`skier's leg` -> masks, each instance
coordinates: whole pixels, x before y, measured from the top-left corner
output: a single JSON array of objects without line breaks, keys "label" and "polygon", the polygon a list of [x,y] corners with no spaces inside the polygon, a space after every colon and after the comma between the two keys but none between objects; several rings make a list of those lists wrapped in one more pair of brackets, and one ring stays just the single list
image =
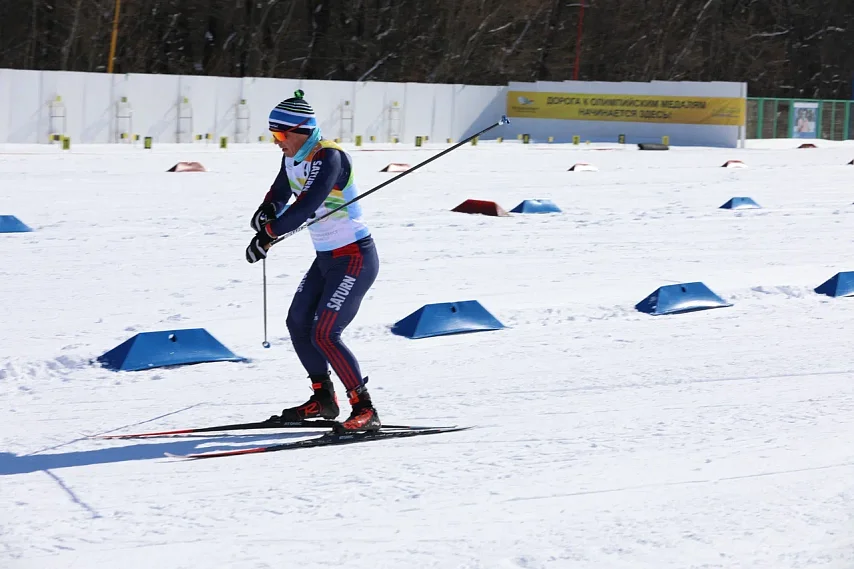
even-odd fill
[{"label": "skier's leg", "polygon": [[341,340],[341,334],[355,317],[365,295],[376,279],[379,268],[379,261],[372,238],[366,238],[355,243],[337,250],[330,257],[324,257],[320,262],[326,265],[324,272],[326,284],[318,308],[312,339],[315,345],[324,355],[346,388],[353,410],[353,415],[345,424],[351,422],[355,416],[367,411],[360,428],[379,428],[379,421],[373,408],[370,397],[364,385],[367,381],[363,376],[357,359]]},{"label": "skier's leg", "polygon": [[294,349],[302,364],[310,376],[319,376],[328,374],[328,368],[326,358],[314,345],[312,339],[312,331],[318,306],[322,296],[325,284],[316,258],[300,283],[292,300],[287,317],[286,322]]},{"label": "skier's leg", "polygon": [[298,287],[291,304],[286,322],[291,336],[291,340],[298,357],[308,373],[313,393],[307,402],[298,406],[284,409],[278,419],[284,422],[290,422],[313,418],[335,419],[339,413],[339,408],[325,357],[313,344],[312,333],[317,306],[324,288],[324,281],[316,258]]}]

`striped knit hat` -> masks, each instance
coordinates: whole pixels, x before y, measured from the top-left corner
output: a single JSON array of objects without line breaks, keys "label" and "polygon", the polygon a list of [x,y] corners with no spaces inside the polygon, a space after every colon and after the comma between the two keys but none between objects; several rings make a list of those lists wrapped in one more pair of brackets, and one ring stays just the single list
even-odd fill
[{"label": "striped knit hat", "polygon": [[269,129],[276,131],[289,131],[304,134],[311,134],[313,130],[317,128],[317,124],[314,111],[307,101],[304,100],[304,93],[301,89],[294,92],[295,96],[287,99],[278,104],[270,113],[269,118]]}]

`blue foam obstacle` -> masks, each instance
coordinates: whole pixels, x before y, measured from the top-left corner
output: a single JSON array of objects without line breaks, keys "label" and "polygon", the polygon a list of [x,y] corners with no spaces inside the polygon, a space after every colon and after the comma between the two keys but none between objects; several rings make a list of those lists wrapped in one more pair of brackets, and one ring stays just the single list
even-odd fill
[{"label": "blue foam obstacle", "polygon": [[30,232],[33,230],[14,215],[0,215],[0,233],[7,233]]},{"label": "blue foam obstacle", "polygon": [[840,272],[833,276],[818,287],[814,289],[814,292],[832,297],[854,296],[854,271]]},{"label": "blue foam obstacle", "polygon": [[510,211],[516,213],[534,214],[535,213],[556,213],[561,212],[560,208],[550,200],[544,199],[529,199],[523,201]]},{"label": "blue foam obstacle", "polygon": [[752,199],[748,197],[733,197],[718,209],[757,209],[761,207]]},{"label": "blue foam obstacle", "polygon": [[470,301],[429,304],[424,306],[408,316],[394,324],[391,330],[394,334],[414,339],[453,334],[493,330],[505,328],[505,326],[492,315],[477,301]]},{"label": "blue foam obstacle", "polygon": [[659,288],[635,306],[638,311],[649,314],[656,315],[683,313],[702,310],[733,306],[714,293],[703,282],[692,282],[665,286]]},{"label": "blue foam obstacle", "polygon": [[161,367],[220,361],[242,361],[246,359],[235,355],[204,329],[203,328],[139,333],[96,359],[106,368],[116,371],[136,371]]}]

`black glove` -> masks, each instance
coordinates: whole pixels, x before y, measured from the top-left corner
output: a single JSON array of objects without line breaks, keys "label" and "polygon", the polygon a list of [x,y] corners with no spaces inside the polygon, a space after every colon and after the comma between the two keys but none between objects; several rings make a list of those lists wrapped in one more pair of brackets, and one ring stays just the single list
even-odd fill
[{"label": "black glove", "polygon": [[263,230],[254,236],[246,250],[246,258],[249,263],[253,263],[266,258],[268,249],[274,238],[271,237]]},{"label": "black glove", "polygon": [[257,232],[262,232],[265,225],[276,218],[276,208],[274,203],[270,202],[266,202],[260,205],[252,217],[250,224],[251,228]]}]

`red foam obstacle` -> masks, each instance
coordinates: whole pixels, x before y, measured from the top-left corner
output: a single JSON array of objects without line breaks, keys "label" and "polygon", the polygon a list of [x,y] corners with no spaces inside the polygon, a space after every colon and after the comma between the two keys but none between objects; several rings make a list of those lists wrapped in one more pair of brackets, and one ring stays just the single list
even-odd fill
[{"label": "red foam obstacle", "polygon": [[206,172],[206,170],[202,164],[198,162],[179,162],[167,171],[170,172]]},{"label": "red foam obstacle", "polygon": [[456,207],[451,211],[472,214],[478,214],[490,216],[509,216],[509,213],[496,203],[492,201],[468,199]]},{"label": "red foam obstacle", "polygon": [[740,160],[728,160],[721,166],[725,168],[742,169],[747,168],[746,164]]},{"label": "red foam obstacle", "polygon": [[599,170],[596,166],[586,163],[576,163],[567,171],[580,171],[595,172]]},{"label": "red foam obstacle", "polygon": [[390,172],[395,173],[404,172],[410,169],[412,167],[408,164],[402,163],[390,163],[380,171],[383,172]]},{"label": "red foam obstacle", "polygon": [[811,143],[803,143],[798,147],[799,149],[810,148],[817,148],[817,146],[815,144]]}]

